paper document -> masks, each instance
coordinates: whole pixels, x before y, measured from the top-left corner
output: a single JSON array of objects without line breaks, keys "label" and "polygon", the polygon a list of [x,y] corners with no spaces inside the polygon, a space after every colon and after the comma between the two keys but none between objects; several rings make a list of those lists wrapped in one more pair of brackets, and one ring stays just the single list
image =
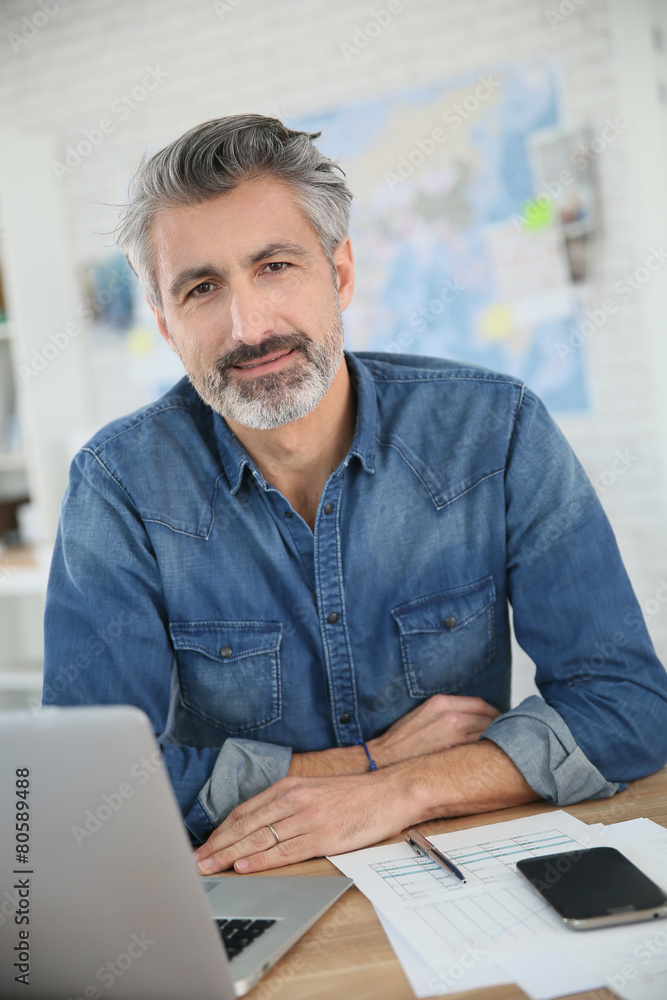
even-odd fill
[{"label": "paper document", "polygon": [[588,826],[564,811],[554,811],[522,819],[431,837],[431,841],[461,869],[467,880],[465,885],[430,859],[416,857],[407,844],[396,844],[335,856],[330,859],[372,901],[418,998],[515,981],[535,1000],[539,1000],[608,985],[625,1000],[665,1000],[667,996],[667,920],[578,932],[564,927],[558,916],[516,870],[517,860],[608,844],[619,848],[652,878],[667,890],[667,831],[648,820],[629,821],[616,827]]},{"label": "paper document", "polygon": [[463,966],[468,971],[540,948],[550,935],[563,933],[559,919],[516,871],[516,861],[524,857],[545,855],[594,845],[585,824],[561,810],[513,821],[437,836],[430,838],[462,870],[467,880],[465,885],[429,859],[417,858],[405,843],[334,856],[330,860],[353,881],[431,967],[441,983],[434,993],[463,988],[453,974]]},{"label": "paper document", "polygon": [[416,997],[425,998],[448,992],[469,990],[498,985],[512,981],[506,970],[501,966],[493,964],[481,965],[468,969],[462,964],[449,968],[449,981],[444,981],[401,934],[399,930],[376,908],[376,914],[401,964]]}]

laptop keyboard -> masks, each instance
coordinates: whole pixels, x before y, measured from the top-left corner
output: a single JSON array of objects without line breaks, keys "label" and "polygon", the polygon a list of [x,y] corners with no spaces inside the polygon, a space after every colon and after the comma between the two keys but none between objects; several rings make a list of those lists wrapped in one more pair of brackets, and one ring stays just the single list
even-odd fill
[{"label": "laptop keyboard", "polygon": [[230,961],[269,928],[277,922],[273,919],[216,919],[215,921],[218,927]]}]

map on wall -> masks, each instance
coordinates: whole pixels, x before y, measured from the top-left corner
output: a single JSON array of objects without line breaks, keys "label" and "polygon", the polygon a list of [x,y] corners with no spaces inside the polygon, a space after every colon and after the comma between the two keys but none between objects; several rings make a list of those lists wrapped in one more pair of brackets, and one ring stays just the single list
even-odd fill
[{"label": "map on wall", "polygon": [[577,328],[579,309],[558,220],[547,210],[528,212],[541,192],[531,159],[531,137],[542,130],[562,127],[559,70],[549,58],[506,66],[339,107],[322,113],[288,121],[290,127],[323,132],[317,146],[341,165],[354,196],[350,231],[356,263],[356,288],[353,301],[344,314],[347,346],[351,349],[429,355],[469,362],[521,377],[555,413],[588,408],[582,351],[558,351]]}]

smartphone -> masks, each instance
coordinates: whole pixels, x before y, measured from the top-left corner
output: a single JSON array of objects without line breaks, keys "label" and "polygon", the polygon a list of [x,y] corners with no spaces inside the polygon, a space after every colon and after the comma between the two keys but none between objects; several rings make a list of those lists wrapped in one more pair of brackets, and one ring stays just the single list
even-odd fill
[{"label": "smartphone", "polygon": [[517,862],[517,869],[545,899],[558,914],[566,926],[579,930],[604,927],[612,925],[658,918],[667,916],[667,897],[661,889],[619,851],[610,847],[600,847],[524,859]]}]

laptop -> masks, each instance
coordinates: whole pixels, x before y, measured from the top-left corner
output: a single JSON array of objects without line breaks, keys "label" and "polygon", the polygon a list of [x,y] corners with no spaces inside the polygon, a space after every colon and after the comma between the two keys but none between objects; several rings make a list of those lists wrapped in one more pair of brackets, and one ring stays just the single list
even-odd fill
[{"label": "laptop", "polygon": [[[0,713],[0,996],[6,999],[31,996],[44,1000],[227,1000],[244,994],[353,883],[344,877],[200,876],[195,869],[190,842],[147,716],[134,707],[115,706],[87,708],[50,708],[35,712]],[[222,935],[231,940],[228,956]]]}]

